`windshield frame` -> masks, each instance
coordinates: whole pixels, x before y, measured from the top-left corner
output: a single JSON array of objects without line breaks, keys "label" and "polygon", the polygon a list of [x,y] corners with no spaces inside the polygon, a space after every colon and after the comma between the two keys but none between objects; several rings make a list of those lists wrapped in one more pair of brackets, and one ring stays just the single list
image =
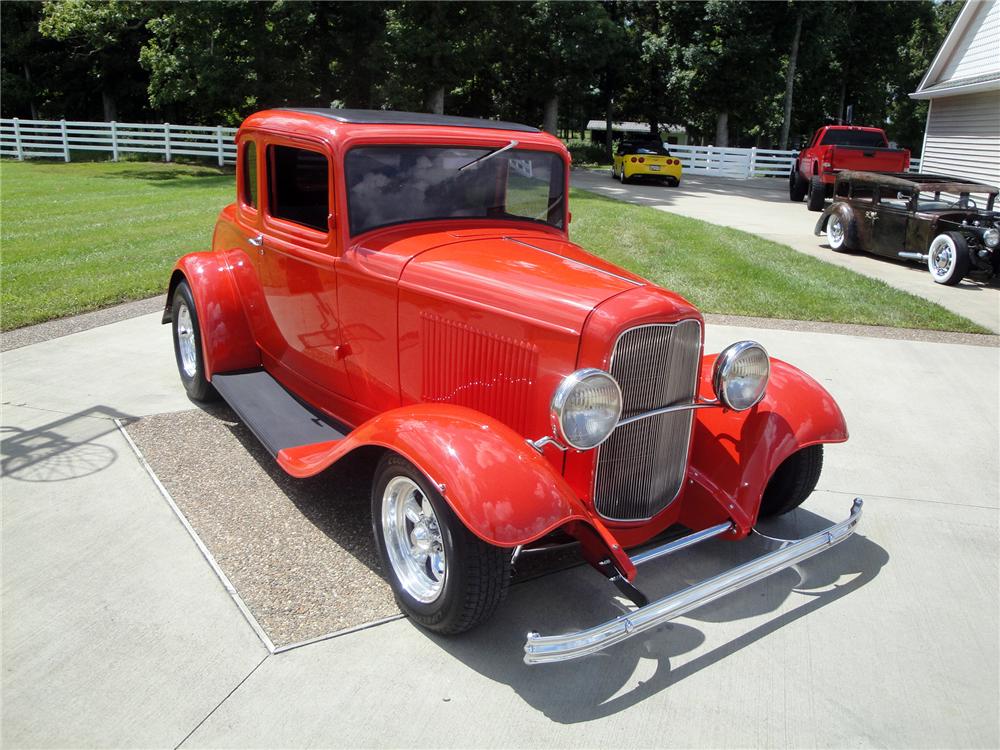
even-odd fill
[{"label": "windshield frame", "polygon": [[549,220],[518,216],[445,216],[410,218],[364,228],[356,232],[352,229],[351,214],[352,195],[348,185],[348,160],[352,151],[368,148],[399,149],[463,149],[482,150],[489,155],[502,149],[510,142],[508,138],[502,142],[473,140],[441,139],[433,137],[419,140],[401,139],[397,140],[369,139],[352,139],[340,153],[342,195],[346,219],[343,223],[348,237],[352,240],[367,234],[410,224],[438,223],[458,221],[481,224],[485,222],[518,225],[529,225],[532,229],[555,232],[567,236],[570,217],[569,206],[569,179],[570,165],[566,154],[550,145],[521,140],[513,151],[532,152],[549,157],[557,162],[562,172],[560,181],[561,201],[549,210],[549,216],[558,211],[560,225],[553,224]]}]

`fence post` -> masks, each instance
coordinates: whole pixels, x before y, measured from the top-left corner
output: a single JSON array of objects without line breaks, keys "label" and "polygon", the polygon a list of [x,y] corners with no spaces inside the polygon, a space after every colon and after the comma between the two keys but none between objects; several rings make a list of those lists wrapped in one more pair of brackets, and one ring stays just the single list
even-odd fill
[{"label": "fence post", "polygon": [[17,154],[17,158],[20,162],[24,160],[24,152],[20,130],[19,118],[13,118],[13,123],[15,139],[15,145]]},{"label": "fence post", "polygon": [[711,174],[713,173],[713,170],[717,170],[717,166],[713,166],[713,159],[715,152],[714,146],[711,144],[709,144],[706,157],[706,173]]},{"label": "fence post", "polygon": [[747,179],[753,178],[756,170],[756,165],[757,147],[751,147],[749,154],[748,171],[747,175]]},{"label": "fence post", "polygon": [[216,129],[217,152],[218,160],[218,164],[221,168],[224,164],[224,155],[223,138],[222,127],[220,124]]},{"label": "fence post", "polygon": [[119,159],[119,152],[117,134],[117,124],[114,120],[110,122],[112,152],[113,162],[117,162]]},{"label": "fence post", "polygon": [[70,162],[70,155],[66,122],[63,117],[60,121],[60,125],[63,147],[64,162]]},{"label": "fence post", "polygon": [[165,145],[165,161],[169,163],[171,160],[170,127],[170,123],[164,123]]}]

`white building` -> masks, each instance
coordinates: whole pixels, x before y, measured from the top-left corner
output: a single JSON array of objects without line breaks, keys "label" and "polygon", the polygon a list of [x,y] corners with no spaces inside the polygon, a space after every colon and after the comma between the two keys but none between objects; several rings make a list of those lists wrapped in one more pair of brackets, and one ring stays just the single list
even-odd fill
[{"label": "white building", "polygon": [[921,172],[953,175],[1000,187],[1000,0],[969,0],[963,8],[912,98],[930,100],[920,168]]},{"label": "white building", "polygon": [[[646,134],[650,133],[650,123],[627,122],[612,122],[612,134],[620,134],[626,137]],[[681,125],[661,125],[660,135],[662,140],[671,144],[687,145],[687,130]],[[591,119],[587,122],[586,130],[590,132],[592,140],[599,141],[603,139],[606,129],[606,120]]]}]

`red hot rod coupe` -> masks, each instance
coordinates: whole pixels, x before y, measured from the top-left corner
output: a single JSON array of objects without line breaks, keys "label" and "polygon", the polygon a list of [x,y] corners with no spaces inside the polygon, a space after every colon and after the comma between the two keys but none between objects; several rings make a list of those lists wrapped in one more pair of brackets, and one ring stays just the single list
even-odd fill
[{"label": "red hot rod coupe", "polygon": [[[383,568],[400,606],[416,623],[439,633],[459,633],[488,618],[504,598],[515,561],[522,551],[575,539],[583,557],[636,605],[623,616],[573,634],[527,637],[524,660],[533,664],[590,654],[812,556],[850,536],[860,517],[860,499],[846,520],[661,600],[649,602],[635,584],[637,566],[712,537],[743,539],[759,517],[789,511],[809,496],[820,474],[823,444],[847,440],[844,418],[832,397],[813,379],[749,341],[736,342],[718,355],[703,355],[703,318],[687,300],[581,249],[569,240],[569,153],[559,140],[532,127],[495,121],[384,111],[287,109],[249,116],[238,131],[237,198],[219,216],[210,251],[185,255],[173,270],[163,322],[172,324],[177,364],[185,389],[197,401],[221,395],[291,476],[315,476],[351,453],[372,461],[372,528]],[[686,527],[687,535],[639,552],[627,553],[672,526]]]}]

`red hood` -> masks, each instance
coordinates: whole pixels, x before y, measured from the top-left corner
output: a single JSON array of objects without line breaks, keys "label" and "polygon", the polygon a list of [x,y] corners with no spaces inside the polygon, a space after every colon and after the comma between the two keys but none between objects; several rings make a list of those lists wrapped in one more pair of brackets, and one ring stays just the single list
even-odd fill
[{"label": "red hood", "polygon": [[[579,333],[592,310],[602,302],[618,294],[648,284],[643,279],[591,255],[572,243],[547,233],[518,231],[500,232],[494,229],[411,236],[395,245],[397,252],[405,244],[411,258],[400,276],[400,285],[427,294],[438,295],[454,300],[466,300],[569,332]],[[427,244],[418,249],[421,238]]]}]

